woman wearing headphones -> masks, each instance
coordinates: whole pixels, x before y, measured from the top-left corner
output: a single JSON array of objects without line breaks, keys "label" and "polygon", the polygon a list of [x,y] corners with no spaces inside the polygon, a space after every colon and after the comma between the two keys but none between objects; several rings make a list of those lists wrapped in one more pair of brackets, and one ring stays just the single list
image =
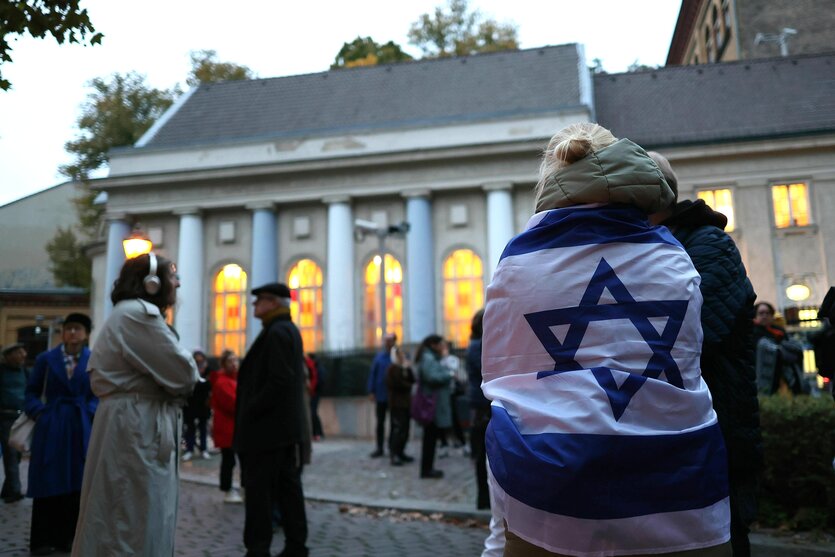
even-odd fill
[{"label": "woman wearing headphones", "polygon": [[156,556],[173,555],[178,495],[178,453],[182,426],[181,407],[199,379],[197,367],[190,353],[179,346],[176,334],[165,322],[164,312],[175,303],[179,280],[172,262],[151,252],[126,261],[112,290],[113,310],[96,339],[88,367],[92,391],[100,400],[88,450],[81,495],[81,506],[72,555],[77,556],[145,555]]}]

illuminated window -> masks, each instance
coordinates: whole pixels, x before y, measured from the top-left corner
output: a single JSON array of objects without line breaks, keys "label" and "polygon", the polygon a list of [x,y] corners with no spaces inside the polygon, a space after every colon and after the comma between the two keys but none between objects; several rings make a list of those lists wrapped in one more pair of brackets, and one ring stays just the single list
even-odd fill
[{"label": "illuminated window", "polygon": [[474,313],[483,307],[484,300],[483,283],[483,268],[481,259],[470,249],[459,249],[450,254],[443,264],[443,298],[444,332],[445,338],[458,347],[466,346],[470,335],[470,324]]},{"label": "illuminated window", "polygon": [[323,307],[323,298],[322,294],[323,276],[321,268],[313,261],[309,259],[302,259],[293,266],[288,275],[287,283],[291,291],[291,318],[300,330],[304,351],[317,351],[321,349],[323,344],[323,325],[322,321]]},{"label": "illuminated window", "polygon": [[794,183],[790,184],[782,184],[772,186],[772,196],[775,220],[775,226],[778,228],[783,228],[795,226],[807,226],[810,222],[809,207],[807,185],[804,183]]},{"label": "illuminated window", "polygon": [[705,190],[697,192],[697,197],[705,201],[706,204],[714,210],[721,213],[727,217],[728,221],[725,230],[729,232],[735,229],[735,222],[732,198],[732,193],[730,189],[717,189],[715,190]]},{"label": "illuminated window", "polygon": [[226,264],[215,277],[213,287],[213,324],[211,336],[212,353],[217,355],[227,348],[236,351],[239,355],[244,353],[245,349],[247,313],[247,275],[241,267],[235,264]]},{"label": "illuminated window", "polygon": [[[366,346],[380,346],[382,338],[381,320],[378,285],[379,281],[381,259],[379,255],[375,255],[365,268],[364,327],[364,342]],[[396,333],[398,339],[402,340],[403,303],[402,294],[402,270],[400,262],[390,254],[385,254],[385,277],[386,333]]]}]

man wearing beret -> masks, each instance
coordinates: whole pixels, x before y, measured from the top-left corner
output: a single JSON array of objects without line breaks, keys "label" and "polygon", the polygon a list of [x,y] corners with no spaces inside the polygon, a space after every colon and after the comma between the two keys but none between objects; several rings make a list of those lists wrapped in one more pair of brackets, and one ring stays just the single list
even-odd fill
[{"label": "man wearing beret", "polygon": [[307,556],[307,526],[301,478],[302,467],[305,461],[305,446],[309,446],[308,413],[304,398],[305,387],[304,354],[300,333],[290,318],[290,291],[285,284],[271,283],[254,289],[254,316],[262,321],[263,328],[241,363],[238,379],[235,429],[233,443],[242,463],[245,493],[245,514],[244,543],[249,557],[268,557],[272,538],[272,499],[278,502],[285,534],[285,548],[279,555],[283,557]]},{"label": "man wearing beret", "polygon": [[0,363],[0,449],[2,453],[5,478],[0,493],[0,497],[7,503],[13,503],[23,498],[19,475],[19,467],[20,453],[8,444],[11,427],[22,411],[24,406],[24,397],[28,373],[24,365],[27,354],[23,344],[19,343],[14,343],[3,347]]}]

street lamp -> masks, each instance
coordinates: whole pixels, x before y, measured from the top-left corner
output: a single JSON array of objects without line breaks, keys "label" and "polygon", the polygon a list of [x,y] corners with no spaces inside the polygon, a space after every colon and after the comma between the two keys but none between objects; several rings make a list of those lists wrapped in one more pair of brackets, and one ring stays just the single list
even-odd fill
[{"label": "street lamp", "polygon": [[123,248],[127,259],[131,259],[141,255],[149,253],[152,250],[153,246],[152,242],[146,236],[138,224],[134,226],[134,227],[129,237],[123,240]]},{"label": "street lamp", "polygon": [[380,261],[379,269],[378,293],[380,308],[380,324],[381,336],[385,336],[387,327],[386,306],[385,258],[386,253],[385,240],[388,236],[404,236],[409,232],[410,226],[409,222],[403,221],[397,225],[381,226],[374,222],[362,219],[356,219],[354,223],[354,237],[357,242],[363,241],[366,235],[376,235],[378,239],[378,245]]}]

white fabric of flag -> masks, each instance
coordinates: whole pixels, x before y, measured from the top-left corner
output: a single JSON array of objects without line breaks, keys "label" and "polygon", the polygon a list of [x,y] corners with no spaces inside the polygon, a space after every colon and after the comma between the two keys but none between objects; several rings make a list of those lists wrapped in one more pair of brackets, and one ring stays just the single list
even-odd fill
[{"label": "white fabric of flag", "polygon": [[492,495],[511,532],[540,547],[568,555],[601,556],[669,552],[719,545],[730,538],[726,452],[708,390],[700,374],[699,362],[702,340],[700,278],[685,251],[666,228],[650,226],[641,210],[621,205],[584,205],[534,214],[523,232],[508,243],[488,288],[484,319],[482,372],[484,393],[492,402],[493,414],[486,438]]}]

